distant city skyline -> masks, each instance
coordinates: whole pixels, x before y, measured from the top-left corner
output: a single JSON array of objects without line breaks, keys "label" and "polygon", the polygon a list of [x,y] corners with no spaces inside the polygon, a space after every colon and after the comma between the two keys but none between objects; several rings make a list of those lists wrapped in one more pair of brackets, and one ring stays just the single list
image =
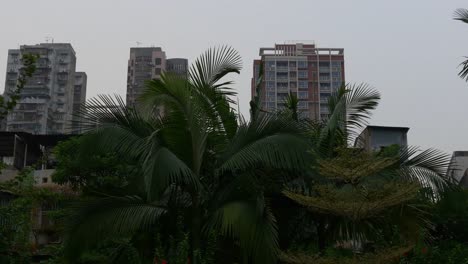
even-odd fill
[{"label": "distant city skyline", "polygon": [[[109,0],[96,1],[82,0],[79,5],[69,5],[73,12],[56,11],[50,7],[67,5],[62,0],[40,1],[8,1],[0,3],[0,31],[2,35],[0,46],[0,80],[5,80],[7,56],[7,50],[25,43],[45,42],[45,36],[53,37],[55,42],[70,42],[77,52],[77,68],[87,72],[88,78],[87,98],[101,94],[117,94],[125,98],[126,94],[127,61],[129,48],[136,46],[136,42],[142,42],[141,46],[160,46],[171,56],[187,58],[191,62],[209,47],[227,44],[238,50],[243,59],[244,68],[239,76],[231,75],[238,93],[241,113],[249,119],[249,104],[251,93],[252,61],[258,57],[258,48],[295,39],[315,40],[319,47],[345,48],[346,81],[352,83],[366,82],[381,92],[382,100],[371,121],[373,125],[410,127],[408,143],[424,148],[433,147],[448,152],[468,149],[468,128],[466,104],[468,97],[468,84],[457,76],[459,64],[468,53],[468,26],[452,19],[455,8],[468,7],[468,2],[459,0],[437,1],[418,0],[412,1],[343,1],[334,0],[317,2],[298,0],[291,4],[276,0],[264,1],[220,1],[209,0],[193,2],[184,2],[184,8],[176,1],[137,0],[133,1]],[[18,10],[23,16],[29,19],[19,19]]]}]

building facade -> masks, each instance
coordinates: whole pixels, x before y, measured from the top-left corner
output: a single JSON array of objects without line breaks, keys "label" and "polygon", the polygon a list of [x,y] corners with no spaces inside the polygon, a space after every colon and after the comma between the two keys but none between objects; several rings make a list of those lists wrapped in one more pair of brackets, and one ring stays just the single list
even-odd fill
[{"label": "building facade", "polygon": [[362,148],[368,152],[375,151],[379,151],[383,148],[393,145],[398,145],[402,147],[407,147],[408,144],[407,139],[408,127],[401,127],[379,126],[367,126],[356,139],[355,143],[355,147]]},{"label": "building facade", "polygon": [[130,57],[128,61],[126,104],[132,106],[138,106],[138,99],[143,93],[145,89],[145,82],[149,80],[160,79],[163,72],[171,72],[184,77],[188,77],[188,60],[184,58],[175,58],[167,59],[164,51],[159,47],[135,47],[130,49]]},{"label": "building facade", "polygon": [[172,59],[167,59],[167,64],[166,71],[169,72],[176,74],[183,77],[187,78],[188,74],[188,60],[184,58],[170,58]]},{"label": "building facade", "polygon": [[[70,133],[71,129],[74,100],[74,90],[76,74],[76,54],[71,44],[65,43],[43,43],[35,45],[24,45],[17,49],[8,50],[7,72],[4,95],[7,99],[11,92],[15,90],[21,68],[21,56],[26,53],[39,55],[36,65],[36,71],[28,81],[21,93],[17,106],[8,115],[6,119],[5,131],[20,131],[35,134],[63,134]],[[86,78],[84,81],[84,87],[86,90]]]},{"label": "building facade", "polygon": [[468,176],[467,178],[468,170],[468,151],[454,151],[451,158],[450,164],[447,171],[447,176],[449,176],[452,181],[464,187],[468,187]]},{"label": "building facade", "polygon": [[87,80],[87,76],[85,72],[76,72],[75,77],[74,89],[73,100],[73,112],[72,121],[73,119],[72,132],[74,134],[78,134],[82,133],[82,125],[81,123],[80,112],[86,100]]},{"label": "building facade", "polygon": [[[319,48],[314,44],[308,44],[296,43],[294,44],[277,44],[271,48],[260,48],[259,54],[261,58],[254,61],[254,65],[251,92],[253,98],[258,94],[261,104],[262,109],[272,112],[280,110],[285,107],[285,100],[290,92],[297,96],[299,102],[298,107],[299,117],[316,120],[328,118],[329,113],[328,108],[328,100],[332,93],[336,91],[345,81],[344,49],[338,48]],[[257,92],[257,86],[260,75],[264,76],[258,90]]]},{"label": "building facade", "polygon": [[159,79],[162,73],[166,68],[166,53],[159,47],[138,47],[130,49],[130,57],[128,61],[127,87],[126,102],[127,105],[137,105],[137,101],[145,89],[145,82],[152,79]]}]

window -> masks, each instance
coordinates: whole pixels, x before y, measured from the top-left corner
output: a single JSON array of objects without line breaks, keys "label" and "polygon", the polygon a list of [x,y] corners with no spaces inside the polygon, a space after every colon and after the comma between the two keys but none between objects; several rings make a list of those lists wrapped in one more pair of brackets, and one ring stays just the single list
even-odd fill
[{"label": "window", "polygon": [[308,102],[306,101],[299,101],[298,104],[298,108],[301,109],[308,109]]},{"label": "window", "polygon": [[275,98],[276,93],[273,91],[268,91],[267,96],[270,98]]},{"label": "window", "polygon": [[333,84],[333,88],[340,88],[342,84],[341,82],[333,82],[332,86]]},{"label": "window", "polygon": [[278,61],[277,64],[278,67],[287,67],[288,66],[288,62],[286,61]]},{"label": "window", "polygon": [[48,182],[48,178],[47,177],[43,177],[42,179],[42,183],[47,183]]},{"label": "window", "polygon": [[267,81],[266,84],[266,86],[268,89],[275,88],[275,82],[271,81]]},{"label": "window", "polygon": [[308,92],[306,91],[299,91],[298,94],[298,99],[308,99]]},{"label": "window", "polygon": [[332,76],[335,77],[341,77],[341,72],[332,72]]},{"label": "window", "polygon": [[319,62],[319,67],[329,67],[330,65],[330,63],[328,62]]},{"label": "window", "polygon": [[274,109],[276,106],[276,102],[268,102],[267,107],[269,109]]},{"label": "window", "polygon": [[157,75],[161,75],[161,68],[155,68],[155,74]]},{"label": "window", "polygon": [[341,62],[339,61],[332,61],[332,66],[335,67],[340,67],[341,66]]},{"label": "window", "polygon": [[301,78],[308,78],[308,72],[306,71],[299,71],[298,73],[298,77]]},{"label": "window", "polygon": [[275,74],[275,71],[266,71],[266,76],[267,78],[272,77],[274,78]]},{"label": "window", "polygon": [[325,94],[321,93],[320,96],[320,102],[323,103],[328,103],[330,96],[330,94]]},{"label": "window", "polygon": [[298,86],[300,88],[308,88],[308,82],[306,81],[299,81]]},{"label": "window", "polygon": [[155,58],[155,65],[161,65],[161,58]]},{"label": "window", "polygon": [[266,67],[268,68],[275,67],[275,61],[266,61]]},{"label": "window", "polygon": [[298,61],[298,67],[301,68],[307,68],[308,63],[306,62],[308,61]]}]

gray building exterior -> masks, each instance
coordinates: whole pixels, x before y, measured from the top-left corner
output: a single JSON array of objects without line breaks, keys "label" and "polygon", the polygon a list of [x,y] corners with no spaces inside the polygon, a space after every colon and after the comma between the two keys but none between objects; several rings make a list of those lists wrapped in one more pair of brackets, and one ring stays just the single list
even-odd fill
[{"label": "gray building exterior", "polygon": [[167,59],[166,64],[166,71],[169,72],[176,74],[183,77],[187,78],[188,74],[188,60],[184,58],[170,58],[172,59]]},{"label": "gray building exterior", "polygon": [[447,176],[449,176],[453,182],[457,183],[465,187],[468,187],[468,151],[454,151],[451,158],[450,164],[447,171]]},{"label": "gray building exterior", "polygon": [[408,145],[407,140],[407,133],[410,129],[406,127],[373,126],[367,126],[361,134],[356,139],[355,143],[355,147],[363,148],[367,151],[378,151],[385,147],[392,145],[397,145],[406,147]]},{"label": "gray building exterior", "polygon": [[138,99],[143,93],[145,89],[145,82],[154,79],[160,79],[163,72],[170,72],[184,77],[188,77],[188,60],[184,58],[175,58],[167,59],[166,54],[161,47],[134,47],[130,49],[130,57],[128,62],[126,105],[138,107]]},{"label": "gray building exterior", "polygon": [[73,100],[73,114],[72,118],[73,122],[72,130],[73,134],[78,134],[82,133],[82,128],[80,122],[80,111],[83,105],[86,101],[87,80],[87,76],[85,72],[76,72],[75,77],[74,89]]},{"label": "gray building exterior", "polygon": [[[28,81],[21,93],[17,106],[8,115],[5,122],[5,131],[14,131],[27,132],[33,134],[66,134],[71,132],[72,117],[74,102],[74,91],[76,71],[76,54],[71,44],[65,43],[43,43],[34,45],[23,45],[18,49],[8,50],[7,70],[4,95],[6,99],[15,88],[22,67],[20,58],[24,53],[37,54],[39,57],[36,64],[36,71]],[[86,78],[84,81],[84,88],[86,88]]]},{"label": "gray building exterior", "polygon": [[162,73],[166,68],[166,53],[159,47],[135,47],[130,49],[130,57],[128,61],[127,87],[126,102],[127,105],[133,106],[137,105],[137,101],[145,89],[145,82],[154,79],[159,79]]}]

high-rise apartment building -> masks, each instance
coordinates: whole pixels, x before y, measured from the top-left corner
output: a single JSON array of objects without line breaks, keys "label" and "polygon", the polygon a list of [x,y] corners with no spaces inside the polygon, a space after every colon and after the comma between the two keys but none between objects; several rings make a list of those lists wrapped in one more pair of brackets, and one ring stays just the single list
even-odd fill
[{"label": "high-rise apartment building", "polygon": [[130,57],[128,61],[127,90],[126,101],[127,105],[135,105],[139,96],[145,91],[145,82],[148,80],[160,78],[161,74],[166,68],[166,53],[159,47],[137,47],[130,49]]},{"label": "high-rise apartment building", "polygon": [[127,105],[133,105],[137,104],[138,97],[145,91],[145,82],[154,79],[160,79],[162,72],[172,72],[186,77],[188,74],[188,59],[180,58],[167,59],[164,51],[159,47],[135,47],[130,49],[130,57],[128,61],[127,90],[126,101]]},{"label": "high-rise apartment building", "polygon": [[314,44],[308,44],[297,43],[293,44],[277,44],[272,48],[260,48],[260,60],[254,60],[254,65],[251,92],[253,97],[257,95],[256,86],[260,74],[261,64],[263,64],[263,78],[260,87],[260,92],[259,96],[262,109],[273,112],[284,108],[286,99],[290,91],[296,95],[299,101],[298,107],[300,118],[307,118],[316,120],[328,118],[329,113],[328,108],[328,100],[332,93],[338,89],[345,81],[344,62],[344,50],[340,48],[319,48]]},{"label": "high-rise apartment building", "polygon": [[[65,43],[43,43],[35,45],[24,45],[17,49],[8,50],[7,70],[4,96],[7,97],[15,89],[21,67],[22,69],[21,58],[22,54],[38,54],[38,59],[36,65],[36,71],[28,81],[21,93],[17,106],[8,115],[6,119],[6,131],[19,131],[28,132],[34,134],[65,134],[71,132],[72,117],[74,105],[75,79],[82,73],[76,74],[76,54],[71,44]],[[86,89],[86,77],[82,81],[80,89]]]},{"label": "high-rise apartment building", "polygon": [[166,67],[166,71],[174,73],[183,77],[187,77],[188,75],[188,60],[184,58],[170,58],[172,59],[167,59]]},{"label": "high-rise apartment building", "polygon": [[82,107],[86,100],[87,80],[87,76],[85,72],[76,72],[75,75],[74,91],[73,98],[73,116],[72,118],[73,122],[72,129],[72,133],[78,133],[78,134],[82,133],[82,129],[80,121],[80,111]]}]

